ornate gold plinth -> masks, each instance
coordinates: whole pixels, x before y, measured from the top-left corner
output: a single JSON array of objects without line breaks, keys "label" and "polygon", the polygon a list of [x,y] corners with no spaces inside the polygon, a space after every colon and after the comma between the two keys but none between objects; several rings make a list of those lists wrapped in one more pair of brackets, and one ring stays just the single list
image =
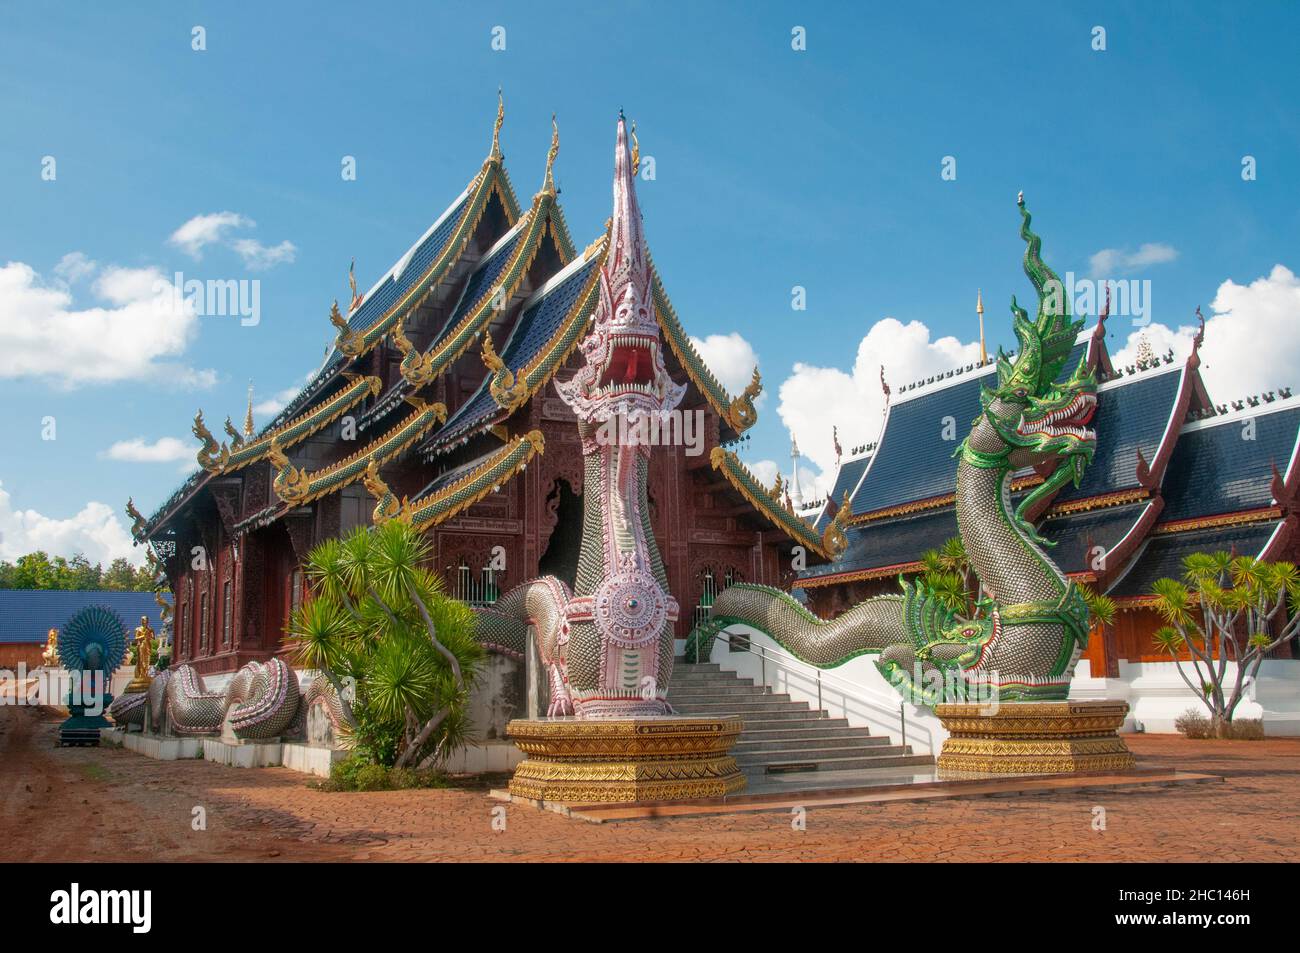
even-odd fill
[{"label": "ornate gold plinth", "polygon": [[619,802],[677,800],[724,796],[743,789],[746,781],[729,751],[743,728],[740,718],[661,717],[587,720],[564,718],[510,721],[506,735],[529,757],[516,768],[508,788],[512,796],[556,802]]},{"label": "ornate gold plinth", "polygon": [[994,708],[976,703],[938,704],[934,712],[951,735],[944,743],[937,764],[941,774],[1020,774],[1093,773],[1132,769],[1136,760],[1117,733],[1129,709],[1126,701],[1104,701],[1003,703]]}]

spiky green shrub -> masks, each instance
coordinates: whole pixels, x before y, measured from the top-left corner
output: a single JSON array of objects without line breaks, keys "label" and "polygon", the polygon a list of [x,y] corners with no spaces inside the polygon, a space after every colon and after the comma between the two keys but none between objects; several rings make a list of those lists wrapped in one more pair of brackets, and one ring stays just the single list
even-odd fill
[{"label": "spiky green shrub", "polygon": [[[991,603],[981,599],[980,584],[959,536],[950,538],[939,547],[925,552],[921,559],[922,565],[919,582],[928,588],[950,609],[964,619],[979,618],[991,607]],[[1108,597],[1097,593],[1085,585],[1079,588],[1088,606],[1093,625],[1105,626],[1112,623],[1116,609],[1115,603]]]},{"label": "spiky green shrub", "polygon": [[324,541],[311,552],[304,566],[311,594],[292,615],[289,630],[299,665],[320,670],[332,683],[343,701],[347,738],[362,761],[403,769],[427,761],[441,763],[467,740],[469,694],[485,653],[474,637],[476,627],[473,612],[467,605],[444,594],[441,578],[425,566],[431,553],[425,538],[402,522],[391,521],[372,529],[362,528],[343,538]]}]

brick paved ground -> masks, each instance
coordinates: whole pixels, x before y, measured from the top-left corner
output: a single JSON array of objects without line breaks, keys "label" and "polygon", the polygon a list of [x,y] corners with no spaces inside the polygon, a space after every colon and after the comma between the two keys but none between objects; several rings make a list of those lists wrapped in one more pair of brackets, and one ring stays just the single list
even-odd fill
[{"label": "brick paved ground", "polygon": [[[51,711],[4,706],[0,716],[0,860],[567,860],[616,859],[637,860],[1120,860],[1257,861],[1300,860],[1300,738],[1258,742],[1193,742],[1174,736],[1128,736],[1142,766],[1221,772],[1226,782],[1141,790],[828,808],[809,811],[806,832],[795,832],[786,814],[752,814],[593,825],[516,805],[506,807],[506,830],[492,830],[494,804],[476,789],[335,794],[312,790],[304,776],[284,769],[239,770],[199,761],[161,762],[116,749],[59,749],[52,746],[57,719]],[[61,805],[82,805],[87,823],[82,833],[69,833]],[[191,830],[192,811],[198,805],[206,809],[207,831]],[[1106,830],[1092,829],[1096,806],[1106,809]]]}]

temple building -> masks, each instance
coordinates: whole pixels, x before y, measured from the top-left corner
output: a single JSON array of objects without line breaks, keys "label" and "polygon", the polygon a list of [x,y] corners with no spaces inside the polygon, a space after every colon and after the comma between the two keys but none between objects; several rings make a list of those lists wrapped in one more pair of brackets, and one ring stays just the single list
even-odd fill
[{"label": "temple building", "polygon": [[[489,153],[466,187],[369,290],[328,313],[338,335],[322,366],[276,418],[256,432],[249,415],[242,430],[225,419],[225,441],[214,437],[201,411],[194,422],[200,468],[147,520],[128,504],[136,540],[149,545],[175,595],[175,660],[210,676],[280,653],[288,616],[304,597],[303,561],[315,544],[373,522],[375,513],[402,513],[428,536],[449,591],[473,604],[487,604],[515,583],[548,573],[573,581],[581,532],[582,459],[575,419],[552,386],[577,368],[576,345],[592,321],[609,229],[581,248],[574,244],[552,178],[560,140],[555,130],[536,194],[526,207],[516,197],[499,147],[503,112],[499,109]],[[700,440],[674,440],[654,454],[647,503],[672,590],[683,610],[676,633],[682,639],[717,591],[735,580],[789,587],[796,545],[812,564],[833,556],[834,536],[797,515],[778,489],[763,486],[729,448],[756,420],[753,403],[761,388],[758,371],[742,394],[729,394],[694,350],[657,271],[654,275],[655,315],[670,353],[664,355],[670,375],[689,388],[680,408]]]},{"label": "temple building", "polygon": [[[1097,431],[1097,450],[1078,487],[1069,484],[1040,503],[1034,519],[1039,533],[1054,544],[1052,557],[1068,575],[1115,599],[1119,611],[1113,624],[1091,639],[1084,655],[1089,678],[1119,679],[1121,663],[1168,662],[1152,643],[1152,633],[1164,622],[1152,608],[1151,583],[1162,577],[1182,577],[1184,555],[1222,550],[1268,559],[1296,561],[1300,554],[1297,495],[1300,485],[1300,400],[1286,390],[1215,404],[1200,377],[1201,333],[1184,361],[1142,349],[1132,366],[1115,367],[1105,346],[1105,312],[1094,327],[1080,333],[1065,374],[1084,356],[1099,382],[1097,411],[1090,426]],[[840,462],[832,492],[818,519],[821,526],[847,495],[850,515],[844,516],[848,545],[841,559],[808,568],[794,584],[817,615],[830,619],[868,596],[898,591],[899,579],[919,573],[923,554],[957,535],[953,453],[980,410],[979,388],[995,380],[995,360],[988,358],[890,391],[880,437],[870,448],[857,448]],[[1012,488],[1019,500],[1051,473],[1028,471],[1019,474]],[[1272,657],[1300,658],[1299,647],[1284,643]]]}]

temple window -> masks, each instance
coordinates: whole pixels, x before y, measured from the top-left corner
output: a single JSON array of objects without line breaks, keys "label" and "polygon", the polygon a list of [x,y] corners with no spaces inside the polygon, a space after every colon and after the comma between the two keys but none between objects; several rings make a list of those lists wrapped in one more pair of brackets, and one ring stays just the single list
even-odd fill
[{"label": "temple window", "polygon": [[504,573],[495,570],[489,565],[479,569],[472,568],[467,559],[461,559],[458,565],[447,567],[445,577],[451,588],[451,594],[454,598],[475,606],[491,605],[497,601],[501,591]]},{"label": "temple window", "polygon": [[199,614],[199,648],[201,652],[207,650],[209,633],[208,622],[209,622],[208,601],[207,593],[200,593],[199,602],[200,607]]},{"label": "temple window", "polygon": [[708,619],[711,608],[718,593],[739,581],[743,581],[735,569],[730,567],[723,570],[716,570],[711,567],[705,567],[699,575],[700,598],[693,611],[692,626],[698,626]]},{"label": "temple window", "polygon": [[222,620],[223,624],[223,645],[229,645],[232,639],[234,618],[233,613],[233,589],[232,582],[228,577],[223,584]]}]

